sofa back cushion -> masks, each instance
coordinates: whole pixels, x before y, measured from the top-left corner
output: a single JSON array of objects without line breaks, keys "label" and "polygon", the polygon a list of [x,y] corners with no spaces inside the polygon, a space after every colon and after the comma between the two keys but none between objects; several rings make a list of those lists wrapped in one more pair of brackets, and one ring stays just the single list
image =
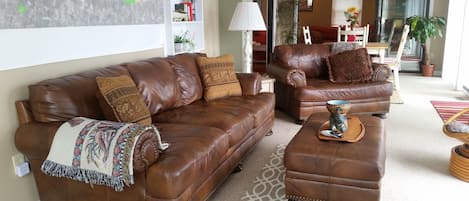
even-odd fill
[{"label": "sofa back cushion", "polygon": [[203,95],[203,89],[201,81],[199,74],[199,69],[197,63],[197,58],[201,56],[205,58],[205,54],[189,53],[185,53],[167,57],[166,60],[172,64],[174,69],[176,73],[178,83],[180,88],[181,104],[186,105],[201,99]]},{"label": "sofa back cushion", "polygon": [[99,105],[96,95],[98,91],[96,80],[96,76],[113,76],[128,75],[128,72],[125,67],[117,65],[118,66],[113,66],[62,77],[53,79],[45,80],[33,85],[29,85],[29,100],[34,118],[36,121],[43,122],[66,121],[74,117],[81,116],[96,119],[105,119]]},{"label": "sofa back cushion", "polygon": [[303,70],[308,78],[317,78],[328,79],[328,70],[326,62],[326,58],[330,55],[330,47],[326,45],[315,44],[311,45],[299,44],[293,45],[284,45],[276,46],[274,50],[273,57],[273,62],[280,65],[293,69],[299,69]]},{"label": "sofa back cushion", "polygon": [[125,64],[131,76],[140,92],[145,103],[149,109],[152,116],[158,112],[181,106],[180,105],[180,89],[177,81],[177,77],[172,65],[163,58],[152,58],[146,60],[128,63]]}]

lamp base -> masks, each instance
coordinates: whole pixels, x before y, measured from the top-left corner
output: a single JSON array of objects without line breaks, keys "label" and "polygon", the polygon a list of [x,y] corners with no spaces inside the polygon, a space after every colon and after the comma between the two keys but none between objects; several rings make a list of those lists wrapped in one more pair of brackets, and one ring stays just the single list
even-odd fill
[{"label": "lamp base", "polygon": [[242,39],[243,41],[242,50],[243,48],[242,56],[243,60],[242,67],[242,72],[247,73],[252,73],[252,50],[253,52],[252,45],[252,31],[243,31]]}]

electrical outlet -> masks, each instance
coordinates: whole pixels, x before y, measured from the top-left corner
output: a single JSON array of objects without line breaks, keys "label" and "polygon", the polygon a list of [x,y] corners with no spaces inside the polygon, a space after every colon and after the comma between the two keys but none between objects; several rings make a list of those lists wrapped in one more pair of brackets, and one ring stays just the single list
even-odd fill
[{"label": "electrical outlet", "polygon": [[17,176],[22,177],[30,173],[29,163],[25,162],[23,162],[23,163],[17,166],[16,165],[15,171]]},{"label": "electrical outlet", "polygon": [[12,159],[13,167],[17,176],[22,177],[30,173],[29,163],[25,161],[24,155],[20,154],[16,154],[12,156]]},{"label": "electrical outlet", "polygon": [[14,169],[15,168],[19,165],[25,162],[24,155],[20,154],[16,154],[12,156],[12,161]]}]

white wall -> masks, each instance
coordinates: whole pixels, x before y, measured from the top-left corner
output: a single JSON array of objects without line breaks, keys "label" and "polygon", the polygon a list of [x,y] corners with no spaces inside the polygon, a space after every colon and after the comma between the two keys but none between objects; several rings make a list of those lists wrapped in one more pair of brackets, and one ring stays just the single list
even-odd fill
[{"label": "white wall", "polygon": [[465,1],[455,0],[449,0],[448,13],[446,32],[446,39],[442,73],[442,78],[450,82],[457,90],[461,90],[464,83],[468,81],[467,76],[469,72],[468,65],[469,67],[469,61],[466,56],[469,55],[469,38],[467,37],[469,33],[469,3]]},{"label": "white wall", "polygon": [[0,70],[31,66],[36,65],[55,62],[121,53],[139,51],[164,47],[163,46],[165,39],[164,30],[164,25],[134,25],[112,26],[61,27],[47,28],[19,29],[6,29],[0,30]]}]

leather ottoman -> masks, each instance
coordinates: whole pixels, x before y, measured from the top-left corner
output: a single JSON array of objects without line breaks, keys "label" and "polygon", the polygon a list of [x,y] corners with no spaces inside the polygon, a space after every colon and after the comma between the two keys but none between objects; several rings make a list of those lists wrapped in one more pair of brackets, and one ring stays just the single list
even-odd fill
[{"label": "leather ottoman", "polygon": [[286,197],[291,200],[310,201],[378,201],[380,198],[380,180],[384,174],[385,166],[385,133],[383,120],[376,117],[363,115],[358,117],[365,126],[365,135],[359,142],[351,143],[319,140],[317,136],[317,130],[324,122],[328,120],[328,114],[312,114],[300,130],[288,145],[285,151],[284,164],[286,169],[285,182],[285,189]]}]

